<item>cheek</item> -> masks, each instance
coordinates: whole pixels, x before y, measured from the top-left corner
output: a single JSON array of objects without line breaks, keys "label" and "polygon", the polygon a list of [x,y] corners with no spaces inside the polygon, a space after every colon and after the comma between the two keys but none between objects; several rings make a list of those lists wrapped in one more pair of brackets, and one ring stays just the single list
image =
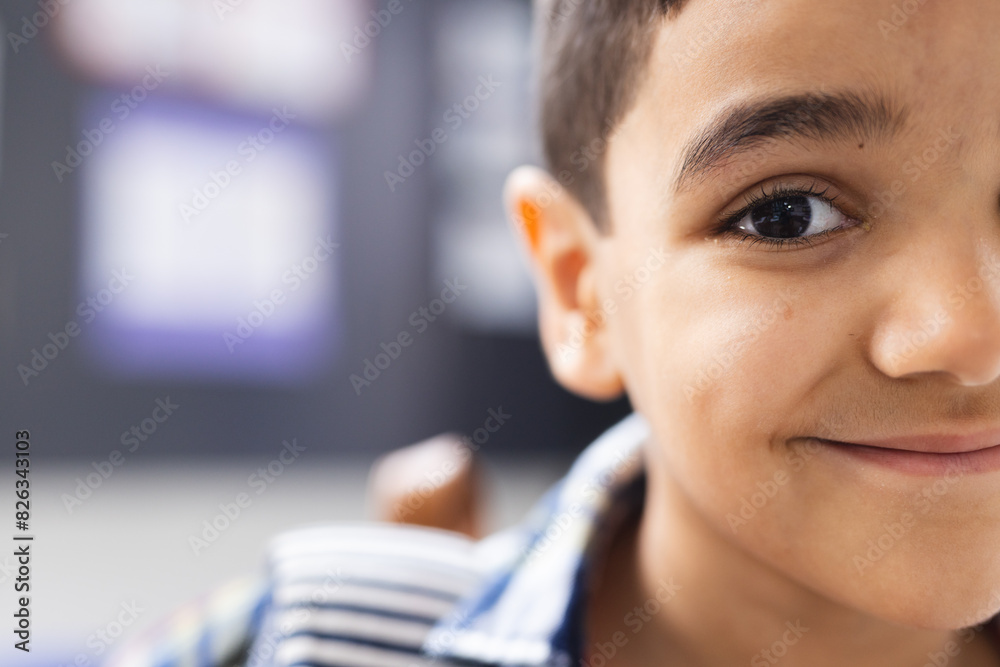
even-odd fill
[{"label": "cheek", "polygon": [[632,303],[625,304],[616,336],[624,341],[620,349],[630,397],[646,416],[662,415],[675,437],[700,446],[675,453],[692,459],[688,462],[725,460],[744,465],[753,461],[765,462],[774,455],[766,445],[775,432],[783,431],[801,409],[803,394],[826,373],[837,350],[822,350],[823,341],[841,340],[831,335],[828,318],[808,305],[805,291],[792,285],[755,285],[738,276],[700,274],[696,281],[685,277],[695,274],[678,265],[645,291],[637,293]]},{"label": "cheek", "polygon": [[[650,465],[662,468],[715,527],[736,542],[757,533],[755,549],[783,551],[782,534],[766,534],[778,507],[787,503],[777,524],[801,523],[799,531],[816,525],[816,515],[802,512],[819,495],[831,498],[839,493],[834,479],[823,479],[822,470],[803,470],[814,454],[787,447],[784,439],[809,433],[800,430],[807,396],[844,361],[846,347],[838,349],[833,341],[850,340],[830,329],[834,324],[823,308],[810,307],[811,294],[788,284],[754,284],[744,276],[700,275],[698,280],[686,282],[684,276],[694,274],[679,267],[652,290],[641,294],[624,310],[618,334],[626,341],[621,349],[629,395],[636,408],[646,416],[663,446],[655,449]],[[835,515],[829,518],[828,527],[838,523]],[[741,521],[755,524],[746,532]]]},{"label": "cheek", "polygon": [[627,389],[634,406],[650,421],[660,441],[674,444],[657,449],[652,465],[663,468],[719,530],[730,531],[728,514],[739,513],[743,499],[762,505],[760,495],[787,481],[777,472],[789,467],[783,443],[774,441],[776,433],[786,433],[801,409],[803,395],[823,377],[831,350],[819,355],[814,341],[830,339],[828,325],[814,309],[807,308],[807,296],[801,288],[753,284],[735,272],[696,271],[681,260],[622,306],[622,317],[615,322]]},{"label": "cheek", "polygon": [[961,621],[1000,604],[988,598],[1000,582],[1000,532],[985,526],[1000,520],[1000,510],[981,513],[982,530],[972,529],[968,509],[988,493],[982,489],[956,487],[925,517],[914,500],[919,488],[888,484],[883,489],[829,458],[829,452],[814,443],[788,444],[794,436],[820,435],[818,419],[834,419],[851,406],[858,406],[864,357],[851,334],[863,330],[862,307],[852,308],[849,290],[839,294],[826,288],[786,288],[717,276],[701,276],[697,282],[685,282],[685,271],[670,272],[623,304],[613,326],[630,400],[650,423],[659,446],[651,448],[649,467],[678,488],[706,522],[728,541],[823,595],[881,617],[927,627],[959,627]]},{"label": "cheek", "polygon": [[[823,464],[815,465],[816,453],[786,446],[786,438],[808,434],[804,414],[809,396],[845,363],[849,349],[838,341],[851,339],[835,330],[834,306],[829,292],[820,303],[804,289],[782,284],[755,283],[744,275],[702,271],[696,281],[685,278],[696,273],[680,265],[624,307],[615,334],[624,340],[621,350],[629,395],[636,408],[648,419],[661,446],[653,449],[649,465],[663,472],[719,534],[765,560],[789,568],[799,559],[803,576],[812,577],[819,569],[836,578],[846,576],[850,554],[832,555],[820,569],[816,566],[823,554],[790,554],[804,536],[830,554],[829,536],[854,529],[843,519],[864,510]],[[841,325],[846,328],[843,304],[839,304]],[[812,408],[810,414],[824,414],[821,406]],[[855,536],[863,542],[863,529]]]}]

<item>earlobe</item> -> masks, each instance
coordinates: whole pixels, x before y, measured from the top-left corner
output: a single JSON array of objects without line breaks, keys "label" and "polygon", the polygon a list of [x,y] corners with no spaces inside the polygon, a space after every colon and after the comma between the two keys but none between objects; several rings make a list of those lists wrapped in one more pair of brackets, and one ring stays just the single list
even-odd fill
[{"label": "earlobe", "polygon": [[538,298],[541,341],[553,375],[567,390],[595,400],[612,400],[623,392],[621,376],[614,360],[606,317],[600,309],[599,280],[601,236],[591,218],[577,200],[545,171],[534,167],[526,166],[514,170],[507,179],[504,195],[507,210],[533,271]]}]

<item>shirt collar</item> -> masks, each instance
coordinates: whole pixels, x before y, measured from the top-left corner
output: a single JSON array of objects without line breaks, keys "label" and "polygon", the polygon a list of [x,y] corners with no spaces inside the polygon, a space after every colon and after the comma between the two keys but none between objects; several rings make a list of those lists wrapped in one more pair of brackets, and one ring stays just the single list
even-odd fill
[{"label": "shirt collar", "polygon": [[643,477],[642,444],[649,434],[648,424],[635,412],[597,438],[577,459],[566,476],[542,498],[522,524],[480,542],[477,550],[485,561],[493,562],[485,584],[475,595],[468,597],[438,623],[424,642],[424,651],[432,656],[492,664],[565,667],[579,659],[578,609],[587,557],[599,536],[598,526],[626,502],[624,493]]}]

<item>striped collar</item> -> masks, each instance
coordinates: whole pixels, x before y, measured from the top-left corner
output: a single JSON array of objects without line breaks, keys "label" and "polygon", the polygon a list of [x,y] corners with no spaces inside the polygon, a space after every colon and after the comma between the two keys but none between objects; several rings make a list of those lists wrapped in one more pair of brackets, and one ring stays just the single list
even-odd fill
[{"label": "striped collar", "polygon": [[267,580],[246,579],[194,601],[115,652],[107,667],[289,667],[293,666],[432,667],[445,663],[562,667],[578,664],[582,650],[581,623],[588,558],[616,515],[641,504],[642,474],[641,447],[649,428],[638,415],[631,415],[601,436],[583,452],[563,479],[540,501],[523,523],[476,543],[456,533],[389,524],[327,524],[291,530],[272,541]]},{"label": "striped collar", "polygon": [[600,535],[599,527],[613,511],[641,505],[642,444],[650,432],[647,423],[635,412],[599,437],[581,454],[565,477],[538,503],[525,522],[476,544],[477,557],[495,563],[482,588],[462,601],[432,629],[423,646],[424,653],[438,658],[502,665],[565,667],[580,662],[583,586],[588,558]]}]

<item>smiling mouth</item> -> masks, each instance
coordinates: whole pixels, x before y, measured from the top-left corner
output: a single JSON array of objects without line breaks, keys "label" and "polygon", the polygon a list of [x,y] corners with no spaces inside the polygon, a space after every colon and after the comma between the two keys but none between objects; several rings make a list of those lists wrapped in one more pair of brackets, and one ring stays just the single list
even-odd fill
[{"label": "smiling mouth", "polygon": [[930,437],[898,439],[882,441],[892,446],[845,442],[818,438],[814,439],[831,450],[860,461],[892,469],[904,473],[921,476],[946,476],[956,474],[973,474],[1000,471],[1000,438],[991,444],[981,438]]}]

